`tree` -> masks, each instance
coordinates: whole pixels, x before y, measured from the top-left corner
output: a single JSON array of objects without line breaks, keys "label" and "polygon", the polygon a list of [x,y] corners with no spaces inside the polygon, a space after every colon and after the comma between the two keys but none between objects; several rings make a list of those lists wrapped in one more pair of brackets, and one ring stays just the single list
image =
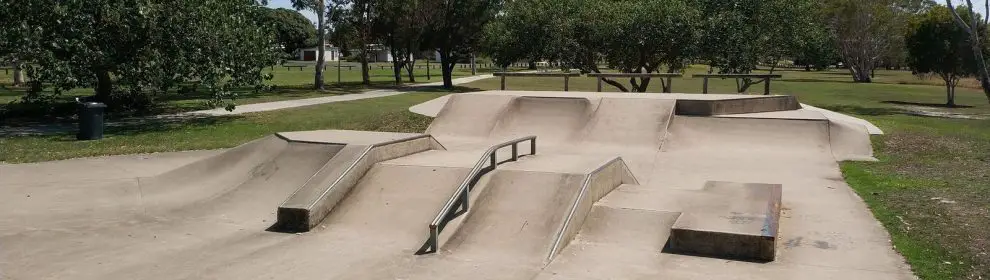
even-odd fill
[{"label": "tree", "polygon": [[441,59],[441,66],[444,88],[450,89],[453,85],[452,80],[452,74],[453,68],[459,60],[470,57],[479,47],[483,26],[492,19],[499,10],[502,3],[502,0],[422,0],[421,8],[428,13],[427,17],[430,21],[424,37],[425,41],[439,52]]},{"label": "tree", "polygon": [[[167,0],[145,1],[67,0],[59,1],[0,1],[0,26],[5,26],[5,39],[17,46],[13,55],[26,70],[31,81],[34,95],[52,94],[78,87],[94,87],[95,99],[114,106],[144,109],[158,97],[180,84],[193,82],[205,86],[213,95],[212,104],[234,108],[227,98],[233,97],[232,88],[261,85],[270,75],[262,74],[262,69],[276,62],[277,50],[273,37],[268,34],[259,21],[263,16],[263,8],[254,0],[221,1],[217,0]],[[40,92],[43,87],[52,88],[51,92]]]},{"label": "tree", "polygon": [[990,78],[983,52],[986,50],[985,43],[979,35],[986,34],[985,29],[981,29],[981,26],[986,26],[990,20],[990,0],[985,1],[985,14],[982,20],[975,11],[971,0],[966,0],[967,5],[963,10],[963,14],[968,16],[969,22],[963,17],[953,5],[951,0],[946,0],[946,4],[953,16],[953,18],[957,25],[965,30],[969,35],[970,48],[974,58],[978,72],[978,76],[983,90],[990,102]]},{"label": "tree", "polygon": [[871,72],[901,36],[904,19],[899,16],[897,3],[892,0],[828,0],[829,24],[836,37],[843,61],[850,71],[855,82],[868,83],[872,81]]},{"label": "tree", "polygon": [[408,74],[409,82],[415,82],[414,73],[414,54],[423,49],[421,40],[425,29],[426,17],[425,11],[421,9],[419,0],[375,0],[373,9],[379,11],[373,22],[373,36],[380,39],[386,43],[392,56],[393,72],[396,84],[400,84],[402,80],[402,69],[406,69]]},{"label": "tree", "polygon": [[269,9],[268,22],[275,33],[276,39],[285,54],[291,54],[296,50],[305,47],[317,45],[317,31],[312,22],[297,11],[282,8],[276,9]]},{"label": "tree", "polygon": [[324,90],[325,86],[324,72],[326,65],[325,56],[326,58],[326,42],[329,26],[327,25],[328,19],[336,18],[340,12],[341,7],[347,4],[347,0],[291,0],[293,7],[298,10],[308,10],[313,11],[317,16],[316,39],[317,49],[317,59],[314,80],[314,88],[318,90]]},{"label": "tree", "polygon": [[577,14],[576,10],[577,4],[573,1],[540,0],[507,1],[501,13],[497,14],[494,19],[483,28],[481,51],[491,57],[499,67],[506,67],[512,63],[520,61],[529,61],[532,69],[535,69],[535,61],[559,59],[562,49],[564,30],[569,23],[571,17]]},{"label": "tree", "polygon": [[348,35],[345,39],[349,41],[353,41],[353,45],[356,45],[358,52],[357,57],[361,64],[362,82],[365,85],[370,85],[370,78],[368,56],[369,58],[369,45],[372,45],[377,40],[374,36],[373,30],[378,11],[375,5],[377,0],[354,0],[349,2],[348,8],[342,10],[340,16],[334,18],[334,25],[341,27],[350,29],[338,31],[338,35]]},{"label": "tree", "polygon": [[910,31],[906,37],[906,45],[909,51],[909,63],[913,70],[920,73],[934,73],[943,79],[946,85],[947,106],[951,107],[955,106],[955,88],[961,78],[978,72],[968,41],[969,34],[962,28],[954,24],[950,10],[945,7],[936,7],[931,9],[921,17],[911,23]]}]

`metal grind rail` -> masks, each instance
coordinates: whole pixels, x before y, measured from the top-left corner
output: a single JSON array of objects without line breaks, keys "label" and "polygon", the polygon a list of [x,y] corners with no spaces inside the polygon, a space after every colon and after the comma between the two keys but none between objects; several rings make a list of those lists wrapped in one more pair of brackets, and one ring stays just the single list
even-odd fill
[{"label": "metal grind rail", "polygon": [[[438,250],[439,244],[439,235],[450,221],[466,213],[469,208],[470,192],[482,176],[495,169],[499,164],[511,161],[517,161],[520,156],[518,146],[521,142],[530,141],[530,153],[527,155],[535,155],[536,151],[536,136],[527,136],[504,142],[494,145],[487,149],[480,160],[474,165],[469,174],[446,203],[429,226],[429,236],[425,243],[416,253],[416,255],[434,253]],[[511,145],[511,158],[500,162],[497,158],[498,150]]]}]

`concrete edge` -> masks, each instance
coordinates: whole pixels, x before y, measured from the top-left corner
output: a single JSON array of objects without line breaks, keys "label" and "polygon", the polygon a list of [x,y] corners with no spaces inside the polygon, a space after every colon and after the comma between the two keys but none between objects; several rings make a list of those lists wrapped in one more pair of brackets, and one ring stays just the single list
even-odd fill
[{"label": "concrete edge", "polygon": [[[338,172],[339,166],[331,166],[330,161],[326,164],[282,203],[277,209],[277,218],[274,228],[280,231],[293,232],[306,232],[317,226],[329,215],[332,210],[360,180],[369,169],[376,163],[433,149],[445,149],[431,135],[418,135],[400,139],[369,145],[354,159],[344,159],[351,163],[337,176],[329,176],[332,181],[327,184],[322,180],[318,181],[314,179],[328,176],[330,174]],[[324,190],[314,197],[304,197],[302,189],[320,188]],[[301,205],[291,201],[310,201]]]},{"label": "concrete edge", "polygon": [[638,180],[634,176],[621,157],[615,157],[585,175],[580,191],[574,201],[556,236],[546,259],[546,263],[548,263],[569,244],[581,229],[587,216],[596,202],[622,184],[638,184]]},{"label": "concrete edge", "polygon": [[675,109],[676,115],[709,116],[749,113],[754,113],[797,110],[801,108],[800,104],[794,96],[784,95],[774,95],[755,98],[744,98],[709,100],[687,99],[677,99]]}]

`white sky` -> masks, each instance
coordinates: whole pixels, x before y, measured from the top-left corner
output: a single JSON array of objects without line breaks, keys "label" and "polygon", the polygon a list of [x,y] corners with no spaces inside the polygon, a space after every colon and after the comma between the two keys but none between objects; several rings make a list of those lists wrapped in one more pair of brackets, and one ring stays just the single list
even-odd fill
[{"label": "white sky", "polygon": [[[284,8],[293,9],[290,0],[269,0],[268,7],[277,8]],[[316,17],[314,12],[304,10],[299,12],[303,14],[303,15],[310,19],[315,25]]]}]

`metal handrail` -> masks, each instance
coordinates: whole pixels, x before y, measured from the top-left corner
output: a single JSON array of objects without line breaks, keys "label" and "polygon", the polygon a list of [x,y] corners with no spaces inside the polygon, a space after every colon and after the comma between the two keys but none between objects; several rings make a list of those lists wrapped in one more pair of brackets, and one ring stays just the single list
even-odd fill
[{"label": "metal handrail", "polygon": [[[530,141],[530,155],[535,155],[536,151],[536,136],[526,136],[494,145],[487,149],[480,160],[476,163],[467,176],[436,216],[429,226],[429,236],[426,242],[416,253],[417,255],[422,254],[433,253],[438,250],[439,234],[450,221],[468,211],[470,197],[469,193],[481,176],[495,169],[498,164],[510,161],[517,161],[520,156],[518,152],[518,144],[526,141]],[[500,162],[497,159],[497,150],[508,146],[512,146],[512,155],[510,159]],[[456,208],[461,208],[457,211],[454,211]],[[489,163],[487,167],[484,164]]]}]

